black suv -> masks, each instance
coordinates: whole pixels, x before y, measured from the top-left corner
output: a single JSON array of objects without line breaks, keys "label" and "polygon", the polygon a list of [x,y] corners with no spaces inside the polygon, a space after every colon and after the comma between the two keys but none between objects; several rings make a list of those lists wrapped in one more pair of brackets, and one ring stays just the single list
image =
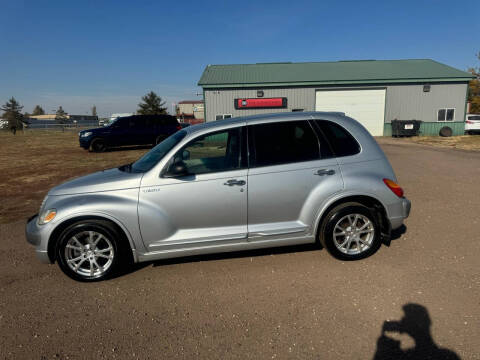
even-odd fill
[{"label": "black suv", "polygon": [[101,152],[110,147],[126,146],[131,145],[146,145],[150,144],[155,145],[182,128],[175,117],[170,115],[134,115],[132,116],[118,118],[108,125],[104,127],[85,130],[79,132],[79,138],[80,146],[94,152]]}]

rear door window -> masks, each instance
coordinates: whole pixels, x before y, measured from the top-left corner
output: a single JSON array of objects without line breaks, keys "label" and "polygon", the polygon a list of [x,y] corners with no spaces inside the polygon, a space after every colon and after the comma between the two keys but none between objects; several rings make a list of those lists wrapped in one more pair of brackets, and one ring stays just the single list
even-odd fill
[{"label": "rear door window", "polygon": [[360,153],[360,145],[350,133],[345,129],[341,126],[333,122],[325,120],[315,120],[316,124],[329,143],[336,157],[351,156]]},{"label": "rear door window", "polygon": [[161,124],[164,125],[169,126],[173,126],[178,124],[178,121],[173,117],[167,116],[163,118],[162,117]]},{"label": "rear door window", "polygon": [[320,159],[320,145],[316,135],[308,121],[294,121],[292,122],[268,123],[249,126],[249,137],[250,147],[252,152],[251,157],[250,167],[257,167],[268,166],[316,160]]}]

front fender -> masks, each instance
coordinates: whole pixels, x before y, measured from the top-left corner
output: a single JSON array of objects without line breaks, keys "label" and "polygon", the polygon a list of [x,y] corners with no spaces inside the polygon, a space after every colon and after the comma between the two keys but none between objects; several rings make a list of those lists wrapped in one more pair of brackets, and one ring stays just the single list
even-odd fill
[{"label": "front fender", "polygon": [[79,194],[75,195],[49,196],[44,208],[55,208],[57,211],[57,217],[49,224],[52,228],[52,232],[62,224],[73,219],[89,217],[103,218],[111,221],[120,227],[125,234],[134,253],[134,258],[137,251],[144,252],[144,247],[139,229],[137,209],[138,203],[138,188],[133,189],[119,190],[105,192]]}]

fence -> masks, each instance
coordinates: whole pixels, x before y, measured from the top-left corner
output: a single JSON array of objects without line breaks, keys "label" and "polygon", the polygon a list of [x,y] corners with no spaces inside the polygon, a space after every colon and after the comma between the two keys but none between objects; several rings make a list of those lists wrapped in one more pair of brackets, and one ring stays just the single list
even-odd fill
[{"label": "fence", "polygon": [[86,128],[95,128],[99,127],[98,122],[91,122],[71,123],[62,124],[54,123],[34,123],[28,124],[25,130],[33,130],[37,129],[48,130],[58,130],[62,131],[67,130],[72,130]]}]

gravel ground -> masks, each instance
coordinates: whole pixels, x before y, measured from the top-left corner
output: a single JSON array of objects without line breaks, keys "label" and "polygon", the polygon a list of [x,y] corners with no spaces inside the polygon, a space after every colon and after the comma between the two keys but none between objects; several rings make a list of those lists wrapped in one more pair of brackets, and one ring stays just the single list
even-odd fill
[{"label": "gravel ground", "polygon": [[0,357],[7,359],[170,359],[174,358],[243,359],[372,359],[427,358],[428,353],[435,359],[480,359],[480,278],[478,271],[480,248],[480,153],[434,148],[388,140],[379,140],[388,156],[407,195],[412,201],[412,214],[406,222],[407,231],[372,257],[358,262],[343,262],[333,259],[326,251],[308,246],[171,260],[145,264],[128,274],[105,282],[90,284],[77,283],[64,276],[57,267],[40,264],[24,237],[24,221],[0,225],[0,293]]}]

